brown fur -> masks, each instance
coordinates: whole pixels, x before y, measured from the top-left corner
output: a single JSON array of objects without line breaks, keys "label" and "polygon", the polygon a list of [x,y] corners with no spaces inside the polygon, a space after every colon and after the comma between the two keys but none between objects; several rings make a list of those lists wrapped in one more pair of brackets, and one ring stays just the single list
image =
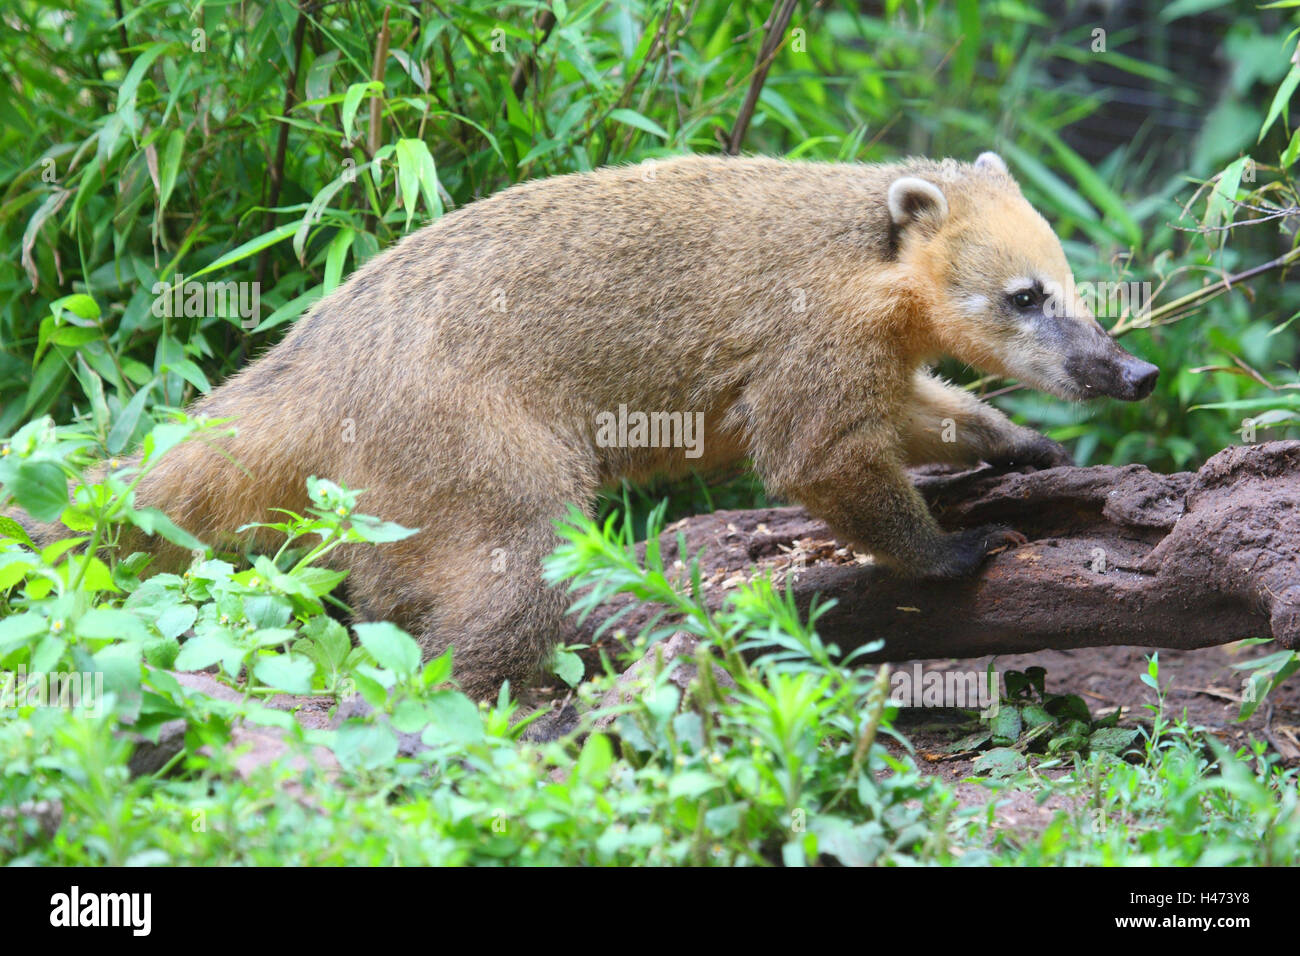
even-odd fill
[{"label": "brown fur", "polygon": [[[364,266],[293,328],[282,342],[194,406],[194,414],[235,418],[239,433],[223,447],[246,471],[199,443],[178,447],[139,485],[137,501],[160,507],[203,540],[218,542],[245,522],[273,520],[268,507],[306,508],[305,480],[314,473],[366,490],[360,510],[422,530],[403,542],[340,554],[360,616],[395,620],[417,634],[427,656],[455,644],[457,675],[470,694],[490,697],[503,679],[525,681],[548,652],[559,630],[565,599],[542,585],[539,561],[557,543],[552,524],[570,501],[589,508],[598,489],[615,481],[720,466],[748,456],[773,493],[804,503],[848,541],[911,573],[958,574],[970,571],[998,536],[943,535],[903,472],[909,462],[991,460],[1051,464],[1065,459],[1059,447],[925,371],[926,362],[945,353],[994,372],[1025,375],[1027,353],[1050,380],[1062,356],[969,314],[970,294],[994,295],[1007,276],[1032,267],[1069,275],[1056,238],[1001,167],[918,160],[895,166],[825,165],[761,159],[683,158],[526,183],[447,215]],[[690,461],[680,449],[601,448],[595,441],[595,414],[631,409],[705,413],[704,456]],[[920,202],[900,222],[890,215],[887,190],[900,177],[921,177],[943,191],[946,217]],[[956,443],[939,438],[945,418],[955,422]]]}]

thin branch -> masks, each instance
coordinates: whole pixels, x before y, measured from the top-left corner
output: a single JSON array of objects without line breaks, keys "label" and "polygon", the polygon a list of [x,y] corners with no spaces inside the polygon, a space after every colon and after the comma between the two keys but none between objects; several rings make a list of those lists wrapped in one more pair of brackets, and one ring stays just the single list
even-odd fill
[{"label": "thin branch", "polygon": [[735,156],[739,153],[772,62],[785,41],[785,34],[798,0],[779,0],[779,7],[774,8],[770,25],[759,53],[757,66],[728,142],[727,153]]},{"label": "thin branch", "polygon": [[[376,43],[372,72],[372,81],[377,81],[382,84],[387,60],[391,35],[389,25],[389,17],[392,7],[385,7],[382,24]],[[382,142],[382,112],[384,99],[382,94],[370,98],[370,124],[368,134],[368,158],[373,160]]]},{"label": "thin branch", "polygon": [[[275,158],[268,170],[270,189],[263,224],[263,233],[269,232],[274,227],[276,215],[275,210],[279,202],[285,167],[290,123],[280,122]],[[287,81],[281,116],[283,120],[288,118],[297,100],[296,90],[309,16],[306,10],[300,5],[292,39],[294,54],[293,68]],[[270,246],[259,253],[256,280],[260,289],[264,282],[269,261]]]},{"label": "thin branch", "polygon": [[117,24],[121,48],[119,52],[128,70],[133,66],[134,56],[128,50],[130,45],[125,23],[125,14],[122,0],[114,0],[114,5],[118,20]]},{"label": "thin branch", "polygon": [[[533,27],[541,31],[540,37],[535,40],[532,54],[527,54],[517,63],[510,80],[510,86],[517,101],[522,102],[529,79],[535,72],[535,54],[548,37],[556,22],[555,14],[549,9],[543,9],[534,14]],[[503,104],[503,117],[508,115],[508,104]]]}]

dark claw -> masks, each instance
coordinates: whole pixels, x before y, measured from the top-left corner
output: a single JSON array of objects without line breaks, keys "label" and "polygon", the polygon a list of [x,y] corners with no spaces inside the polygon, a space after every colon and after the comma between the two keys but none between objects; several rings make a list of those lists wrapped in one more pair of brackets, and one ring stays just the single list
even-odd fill
[{"label": "dark claw", "polygon": [[987,463],[998,469],[1014,469],[1024,467],[1042,469],[1073,465],[1075,461],[1064,446],[1042,435],[1038,435],[1034,440],[1014,449],[1006,454],[993,456]]},{"label": "dark claw", "polygon": [[1008,527],[997,525],[988,525],[983,527],[955,532],[944,537],[948,548],[947,555],[924,575],[931,578],[962,578],[974,573],[985,561],[992,552],[1005,548],[1021,546],[1028,543],[1028,539],[1021,533]]}]

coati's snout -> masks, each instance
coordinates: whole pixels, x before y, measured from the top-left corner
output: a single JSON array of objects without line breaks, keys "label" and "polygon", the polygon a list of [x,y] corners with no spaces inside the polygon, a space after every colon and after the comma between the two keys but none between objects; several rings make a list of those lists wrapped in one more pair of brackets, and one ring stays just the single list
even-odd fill
[{"label": "coati's snout", "polygon": [[[1128,401],[1142,400],[1152,393],[1159,374],[1159,368],[1125,351],[1099,324],[1081,300],[1056,284],[1049,282],[1039,286],[1046,291],[1021,318],[1026,335],[1033,342],[1026,350],[1037,362],[1043,389],[1073,401],[1107,397]],[[1020,296],[1014,290],[1009,298],[1012,309]]]},{"label": "coati's snout", "polygon": [[1127,352],[1102,328],[1084,304],[1068,291],[1049,283],[1041,312],[1035,315],[1033,324],[1044,348],[1058,356],[1065,381],[1058,388],[1049,390],[1076,400],[1088,400],[1104,396],[1126,401],[1146,399],[1154,389],[1159,373],[1158,367]]},{"label": "coati's snout", "polygon": [[1127,401],[1138,401],[1150,395],[1158,379],[1159,368],[1138,358],[1113,344],[1106,354],[1081,354],[1068,357],[1065,363],[1065,370],[1083,399],[1105,396]]}]

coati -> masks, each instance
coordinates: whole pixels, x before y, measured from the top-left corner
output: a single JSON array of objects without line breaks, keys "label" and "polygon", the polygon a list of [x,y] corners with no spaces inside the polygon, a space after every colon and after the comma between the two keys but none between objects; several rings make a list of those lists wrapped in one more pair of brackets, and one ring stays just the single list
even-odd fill
[{"label": "coati", "polygon": [[[234,419],[239,432],[217,451],[196,442],[173,449],[136,489],[137,504],[157,506],[204,541],[221,542],[244,523],[273,520],[271,506],[303,511],[310,474],[366,490],[362,510],[421,530],[402,542],[338,553],[359,617],[394,620],[417,636],[427,656],[454,645],[456,675],[469,695],[491,698],[505,678],[518,687],[546,657],[560,629],[566,598],[543,583],[540,562],[558,541],[552,525],[572,501],[590,511],[598,489],[618,481],[720,466],[748,457],[772,494],[804,504],[848,543],[909,575],[946,577],[971,574],[991,548],[1024,539],[1001,526],[944,534],[907,477],[905,465],[930,462],[1052,466],[1070,461],[1065,449],[927,371],[930,362],[944,355],[1072,400],[1104,395],[1132,401],[1150,394],[1159,370],[1120,349],[1072,292],[1071,274],[1057,236],[1025,199],[998,155],[986,152],[973,163],[916,159],[887,166],[688,156],[524,183],[450,213],[369,262],[311,310],[277,346],[193,406],[193,414]],[[610,439],[609,415],[698,415],[703,438],[690,449],[636,437]]]}]

